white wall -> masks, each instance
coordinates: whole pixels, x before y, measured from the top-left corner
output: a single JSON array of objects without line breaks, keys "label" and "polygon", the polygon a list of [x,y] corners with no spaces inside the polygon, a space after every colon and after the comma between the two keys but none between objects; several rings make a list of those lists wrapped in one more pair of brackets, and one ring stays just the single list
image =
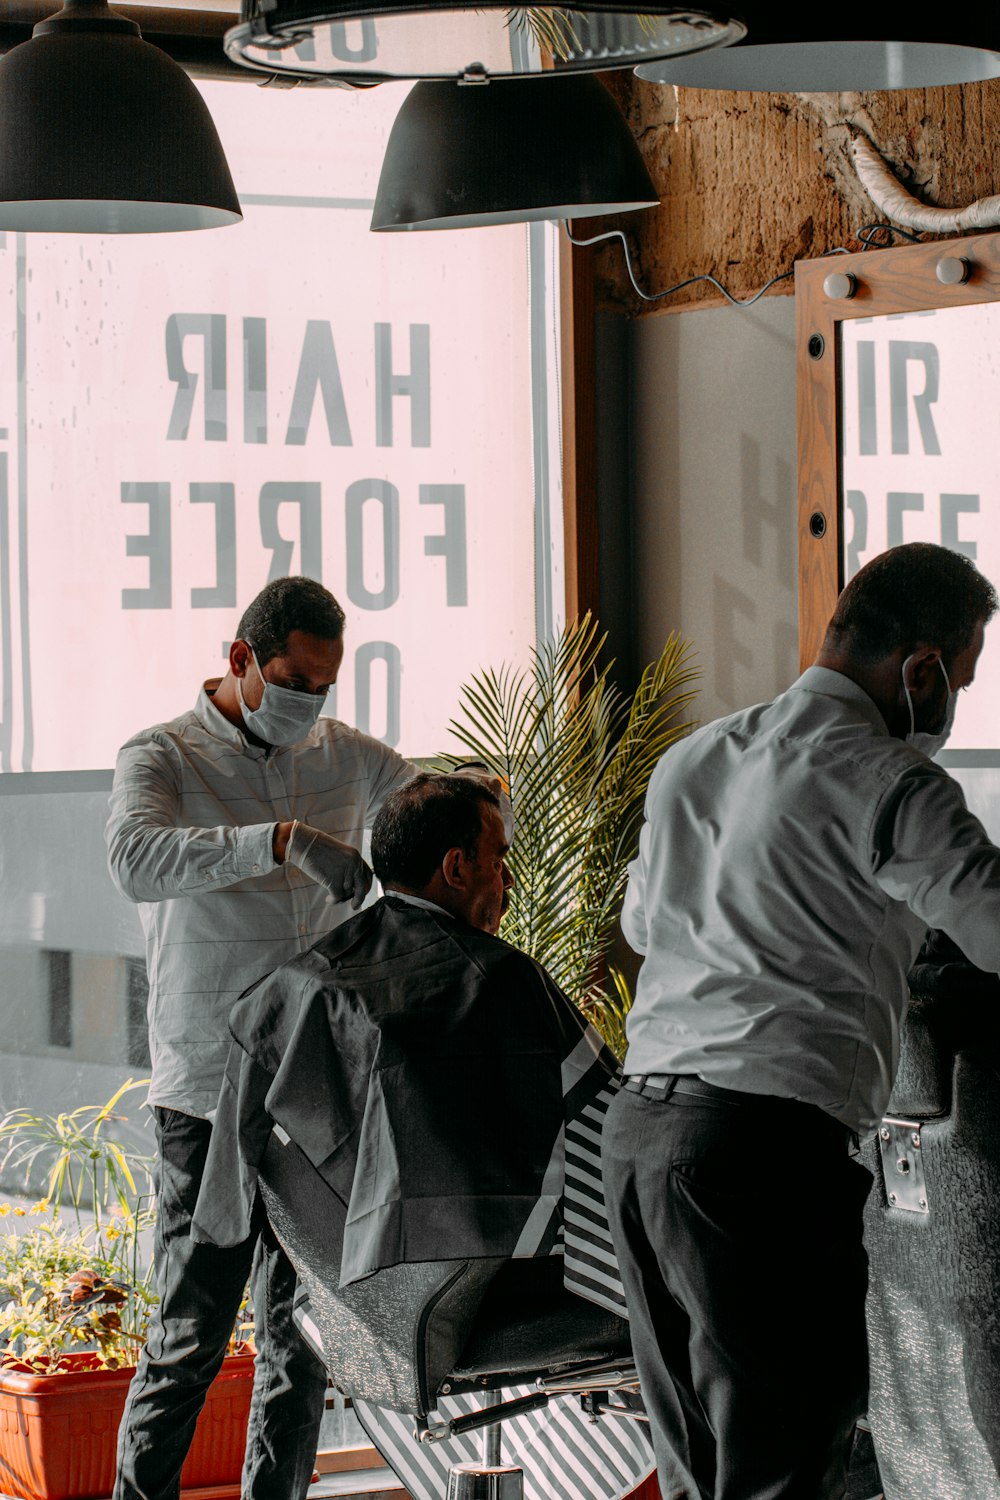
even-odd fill
[{"label": "white wall", "polygon": [[796,505],[794,297],[773,297],[746,309],[731,306],[649,317],[630,324],[630,440],[633,577],[637,656],[641,664],[657,655],[667,634],[676,628],[691,641],[704,675],[696,711],[703,721],[774,695],[798,675]]}]

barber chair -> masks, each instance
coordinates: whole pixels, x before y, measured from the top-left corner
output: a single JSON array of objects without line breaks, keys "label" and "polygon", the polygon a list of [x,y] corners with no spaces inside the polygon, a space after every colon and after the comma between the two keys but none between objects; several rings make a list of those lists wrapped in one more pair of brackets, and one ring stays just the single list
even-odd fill
[{"label": "barber chair", "polygon": [[[998,981],[960,964],[937,970],[922,967],[910,977],[915,996],[903,1030],[901,1060],[887,1115],[876,1137],[862,1148],[875,1180],[866,1209],[866,1240],[870,1261],[870,1287],[867,1311],[871,1368],[869,1419],[886,1500],[1000,1500],[1000,1022]],[[922,973],[932,993],[918,994]]]},{"label": "barber chair", "polygon": [[[260,1191],[272,1226],[301,1282],[296,1314],[300,1329],[324,1360],[335,1384],[350,1397],[364,1428],[416,1500],[550,1500],[554,1496],[584,1500],[622,1500],[653,1468],[625,1320],[564,1289],[561,1255],[522,1260],[447,1260],[396,1265],[342,1288],[338,1286],[346,1209],[295,1144],[273,1133],[260,1165]],[[549,1460],[558,1451],[558,1473]]]}]

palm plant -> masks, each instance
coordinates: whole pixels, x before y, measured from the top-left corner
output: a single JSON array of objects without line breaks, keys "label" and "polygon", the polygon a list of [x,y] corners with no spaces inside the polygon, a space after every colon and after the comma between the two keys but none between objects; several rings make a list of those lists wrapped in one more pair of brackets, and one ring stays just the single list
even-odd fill
[{"label": "palm plant", "polygon": [[[620,1057],[624,1051],[624,1022],[630,999],[624,974],[607,960],[630,860],[636,852],[646,786],[654,766],[667,747],[693,726],[685,716],[697,676],[687,643],[672,633],[658,660],[647,666],[631,698],[611,682],[612,661],[599,664],[606,638],[588,614],[532,653],[532,666],[526,671],[507,665],[477,674],[462,690],[459,716],[449,726],[467,752],[486,764],[508,787],[517,826],[509,861],[516,882],[500,934],[543,964],[564,990],[598,1028]],[[448,764],[460,763],[468,754],[445,757]]]},{"label": "palm plant", "polygon": [[509,7],[507,14],[508,25],[514,30],[528,31],[542,50],[549,52],[555,59],[564,59],[580,48],[580,42],[571,18],[566,12],[547,6]]},{"label": "palm plant", "polygon": [[[543,52],[549,53],[553,59],[563,61],[581,50],[583,44],[572,17],[563,9],[556,6],[534,5],[507,7],[507,23],[514,31],[525,31],[531,34]],[[641,14],[636,17],[643,30],[652,33],[658,18],[653,16]]]}]

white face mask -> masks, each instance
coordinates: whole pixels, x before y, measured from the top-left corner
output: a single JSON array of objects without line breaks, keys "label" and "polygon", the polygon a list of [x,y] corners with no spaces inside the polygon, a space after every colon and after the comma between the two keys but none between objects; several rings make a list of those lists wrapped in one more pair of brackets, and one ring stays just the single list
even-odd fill
[{"label": "white face mask", "polygon": [[935,733],[916,731],[911,695],[905,681],[906,666],[911,658],[907,658],[903,666],[903,684],[910,717],[910,732],[905,736],[907,742],[932,759],[944,747],[950,735],[954,722],[959,691],[951,689],[950,681],[942,660],[938,657],[938,664],[944,676],[948,689],[948,698],[942,728]]},{"label": "white face mask", "polygon": [[236,678],[236,689],[245,725],[257,737],[271,746],[287,746],[304,739],[317,722],[325,700],[324,696],[289,689],[265,681],[255,654],[251,647],[251,654],[263,684],[263,697],[257,710],[249,708],[244,699],[240,678]]}]

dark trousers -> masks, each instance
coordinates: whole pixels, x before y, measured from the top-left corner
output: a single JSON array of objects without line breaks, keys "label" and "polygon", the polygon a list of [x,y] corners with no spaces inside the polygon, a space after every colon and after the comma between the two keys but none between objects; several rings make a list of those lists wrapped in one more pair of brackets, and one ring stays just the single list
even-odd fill
[{"label": "dark trousers", "polygon": [[258,1232],[236,1247],[221,1249],[191,1241],[190,1226],[211,1135],[211,1123],[172,1110],[156,1109],[159,1168],[154,1268],[160,1303],[151,1316],[146,1343],[129,1390],[118,1439],[118,1469],[113,1500],[175,1500],[180,1491],[180,1474],[209,1385],[220,1368],[249,1275],[254,1306],[256,1361],[241,1492],[243,1500],[303,1500],[313,1471],[327,1383],[326,1371],[299,1336],[290,1318],[295,1280],[293,1269],[263,1220]]},{"label": "dark trousers", "polygon": [[872,1178],[848,1152],[847,1131],[818,1109],[792,1101],[749,1096],[733,1103],[731,1090],[709,1098],[675,1094],[661,1102],[622,1090],[610,1106],[604,1129],[603,1168],[610,1223],[626,1296],[637,1365],[666,1500],[685,1493],[689,1500],[840,1500],[845,1495],[852,1429],[867,1403],[867,1353],[864,1314],[868,1261],[862,1245],[862,1209]]}]

